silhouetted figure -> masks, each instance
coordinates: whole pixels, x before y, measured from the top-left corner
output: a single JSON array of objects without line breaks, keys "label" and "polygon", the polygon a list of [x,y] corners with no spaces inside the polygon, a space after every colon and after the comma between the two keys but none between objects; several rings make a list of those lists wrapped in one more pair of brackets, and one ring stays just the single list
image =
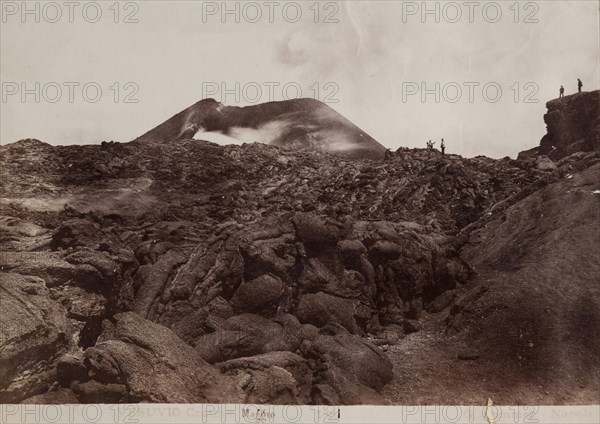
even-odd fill
[{"label": "silhouetted figure", "polygon": [[581,93],[583,84],[582,85],[582,81],[578,78],[578,92]]},{"label": "silhouetted figure", "polygon": [[559,98],[563,98],[564,96],[564,87],[561,85],[559,92],[560,94],[559,93]]},{"label": "silhouetted figure", "polygon": [[441,152],[443,156],[445,153],[445,146],[444,139],[442,137],[440,148],[441,148]]},{"label": "silhouetted figure", "polygon": [[431,150],[433,147],[433,145],[430,139],[426,144],[427,144],[427,149]]}]

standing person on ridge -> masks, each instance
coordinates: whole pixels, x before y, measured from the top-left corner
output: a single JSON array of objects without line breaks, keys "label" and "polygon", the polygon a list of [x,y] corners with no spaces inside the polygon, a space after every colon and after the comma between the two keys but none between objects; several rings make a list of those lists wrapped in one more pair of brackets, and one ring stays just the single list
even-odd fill
[{"label": "standing person on ridge", "polygon": [[440,146],[442,155],[446,154],[445,153],[445,145],[443,137],[441,140],[441,144]]},{"label": "standing person on ridge", "polygon": [[563,98],[564,96],[564,87],[561,85],[559,92],[559,98]]},{"label": "standing person on ridge", "polygon": [[582,85],[582,81],[578,78],[578,92],[581,93],[583,84]]}]

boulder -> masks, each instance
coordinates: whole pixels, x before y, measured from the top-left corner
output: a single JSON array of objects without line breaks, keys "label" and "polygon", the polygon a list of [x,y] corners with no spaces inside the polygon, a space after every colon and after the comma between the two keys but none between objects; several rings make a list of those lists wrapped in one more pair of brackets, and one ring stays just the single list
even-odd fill
[{"label": "boulder", "polygon": [[293,353],[280,351],[272,352],[251,357],[240,358],[217,364],[218,368],[225,374],[239,376],[246,394],[244,403],[257,404],[309,404],[312,379],[312,374],[305,359]]},{"label": "boulder", "polygon": [[118,403],[127,396],[127,389],[125,385],[121,384],[103,384],[96,381],[88,381],[83,383],[76,381],[71,386],[72,391],[76,394],[81,403]]},{"label": "boulder", "polygon": [[328,287],[340,286],[340,282],[335,274],[319,260],[315,258],[310,258],[305,263],[301,274],[298,279],[298,283],[300,286],[302,291],[306,293],[312,293],[325,290]]},{"label": "boulder", "polygon": [[328,405],[382,405],[386,403],[381,395],[376,391],[364,385],[356,383],[344,370],[334,365],[328,365],[328,369],[320,374],[320,379],[327,383],[320,385],[312,391],[312,396],[313,402],[317,402]]},{"label": "boulder", "polygon": [[373,295],[362,273],[355,270],[344,270],[337,276],[326,267],[319,259],[312,258],[308,260],[298,281],[301,286],[303,292],[311,293],[322,292],[340,297],[359,299],[368,299]]},{"label": "boulder", "polygon": [[[95,347],[86,349],[84,362],[94,380],[105,385],[124,385],[128,391],[120,398],[125,402],[196,403],[238,402],[240,398],[232,379],[221,375],[198,355],[197,351],[177,337],[172,331],[162,326],[151,322],[132,312],[115,315],[112,322],[105,321],[105,329]],[[99,393],[104,390],[112,396],[117,390],[117,386],[109,386],[93,393]]]},{"label": "boulder", "polygon": [[545,171],[551,171],[557,169],[557,165],[550,159],[547,156],[543,155],[542,156],[538,156],[535,163],[538,170]]},{"label": "boulder", "polygon": [[65,309],[50,297],[50,293],[41,278],[27,278],[20,275],[8,273],[0,273],[0,307],[2,323],[0,334],[0,395],[3,403],[16,403],[26,398],[46,392],[49,386],[56,379],[51,363],[69,347],[69,341],[73,330],[67,320]]},{"label": "boulder", "polygon": [[251,281],[243,281],[236,291],[230,302],[235,311],[240,312],[249,312],[253,313],[264,312],[272,312],[276,310],[279,305],[279,299],[283,296],[286,286],[278,277],[266,274]]},{"label": "boulder", "polygon": [[302,340],[307,340],[311,341],[315,340],[318,336],[319,332],[319,328],[316,327],[310,324],[303,324],[301,330]]},{"label": "boulder", "polygon": [[324,328],[316,339],[311,342],[307,341],[303,342],[301,349],[305,357],[317,358],[328,365],[333,365],[341,370],[346,378],[353,383],[365,386],[374,390],[380,390],[383,386],[391,381],[393,376],[392,364],[383,351],[371,343],[355,335],[350,334],[347,330],[338,325],[332,324]]},{"label": "boulder", "polygon": [[46,285],[50,288],[66,284],[77,285],[85,287],[95,287],[102,284],[103,278],[99,271],[92,266],[87,264],[81,265],[75,265],[68,262],[61,258],[59,254],[52,252],[0,252],[0,267],[5,271],[9,271],[17,274],[40,277],[45,281]]},{"label": "boulder", "polygon": [[77,352],[70,352],[63,355],[57,360],[56,367],[57,381],[64,387],[68,387],[75,381],[84,382],[88,380],[88,370],[84,364],[83,352],[75,351]]},{"label": "boulder", "polygon": [[457,290],[450,290],[443,293],[437,297],[431,302],[427,306],[427,310],[432,313],[438,313],[449,307],[454,300],[457,296]]},{"label": "boulder", "polygon": [[319,292],[315,294],[306,294],[301,297],[295,314],[301,323],[310,324],[320,328],[330,322],[338,323],[354,334],[360,331],[355,319],[356,305],[354,301]]},{"label": "boulder", "polygon": [[341,231],[339,223],[333,222],[317,216],[309,214],[296,214],[293,219],[294,225],[298,239],[302,242],[308,258],[318,258],[335,275],[339,275],[343,270],[343,264],[337,250],[337,244],[341,237]]},{"label": "boulder", "polygon": [[177,267],[186,262],[187,258],[180,252],[175,249],[171,249],[159,258],[155,263],[143,265],[138,268],[136,275],[136,284],[138,287],[133,306],[133,310],[137,313],[146,318],[155,318],[158,305],[163,290],[169,278]]},{"label": "boulder", "polygon": [[210,363],[222,362],[232,359],[276,351],[296,351],[302,342],[302,327],[296,318],[287,314],[279,314],[270,320],[257,315],[243,314],[226,319],[216,331],[203,336],[195,343],[195,347],[200,356]]},{"label": "boulder", "polygon": [[219,329],[214,332],[204,335],[197,340],[194,346],[199,356],[209,363],[213,364],[235,358],[255,355],[261,353],[264,346],[264,341],[256,339],[255,334],[248,332]]},{"label": "boulder", "polygon": [[198,308],[188,302],[178,302],[178,308],[171,308],[168,313],[162,314],[159,318],[159,322],[166,326],[168,325],[177,335],[189,344],[194,346],[199,338],[205,335],[213,332],[220,328],[225,320],[235,315],[233,309],[227,301],[220,296],[217,296],[205,306]]}]

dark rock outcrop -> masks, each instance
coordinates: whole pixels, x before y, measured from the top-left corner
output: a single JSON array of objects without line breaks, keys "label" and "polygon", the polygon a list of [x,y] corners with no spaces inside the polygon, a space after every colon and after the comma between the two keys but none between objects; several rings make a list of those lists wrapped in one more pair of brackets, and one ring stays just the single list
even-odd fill
[{"label": "dark rock outcrop", "polygon": [[[225,227],[213,237],[202,243],[156,297],[160,303],[157,321],[173,329],[182,337],[188,337],[178,323],[194,319],[197,329],[205,326],[210,314],[198,315],[216,296],[228,300],[237,312],[252,311],[268,317],[278,311],[295,315],[302,323],[322,327],[330,322],[336,322],[352,333],[364,333],[377,322],[402,323],[405,318],[418,318],[423,305],[444,292],[466,281],[470,272],[451,245],[446,245],[443,237],[428,235],[426,229],[416,224],[376,222],[339,222],[310,214],[290,214],[271,218],[243,228]],[[223,343],[242,343],[240,328],[228,328],[236,333],[207,334],[217,329],[207,328],[199,333],[205,334],[206,346],[219,346]],[[211,350],[206,357],[216,360],[219,356]],[[223,330],[235,317],[218,326]],[[241,349],[238,355],[247,355],[247,349]]]},{"label": "dark rock outcrop", "polygon": [[46,392],[56,378],[53,361],[68,349],[73,331],[66,317],[67,313],[62,306],[51,298],[50,293],[43,280],[37,277],[26,277],[11,273],[0,273],[0,307],[2,323],[0,335],[0,399],[2,403],[17,403],[26,398]]},{"label": "dark rock outcrop", "polygon": [[[317,381],[321,386],[315,386],[316,392],[312,395],[320,397],[329,392],[333,394],[333,398],[343,404],[384,403],[376,392],[392,379],[393,374],[392,365],[384,352],[377,347],[357,336],[351,334],[341,326],[336,324],[328,324],[320,333],[314,341],[305,341],[301,348],[304,357],[311,358],[309,362],[317,373]],[[328,385],[329,389],[323,387]]]},{"label": "dark rock outcrop", "polygon": [[533,155],[545,155],[555,161],[579,152],[600,151],[600,91],[578,93],[551,101],[546,104],[548,111],[544,116],[544,120],[547,126],[547,133],[542,139],[539,147],[520,154],[520,158],[524,159]]}]

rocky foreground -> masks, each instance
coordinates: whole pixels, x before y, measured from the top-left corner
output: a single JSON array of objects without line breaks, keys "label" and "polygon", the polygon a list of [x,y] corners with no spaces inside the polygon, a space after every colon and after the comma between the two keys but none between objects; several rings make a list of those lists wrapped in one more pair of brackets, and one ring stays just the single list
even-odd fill
[{"label": "rocky foreground", "polygon": [[[3,203],[0,208],[1,273],[0,394],[2,403],[156,402],[310,404],[456,403],[481,401],[474,392],[504,396],[517,390],[523,396],[505,402],[592,403],[598,396],[599,259],[597,234],[600,166],[599,151],[578,151],[555,162],[545,156],[525,155],[519,160],[443,156],[437,151],[400,149],[387,160],[350,160],[321,152],[255,144],[223,147],[199,140],[148,140],[92,146],[53,146],[30,139],[0,147]],[[459,385],[474,389],[460,399],[450,394]],[[478,382],[485,373],[496,386],[481,386]],[[556,390],[571,390],[572,396],[556,397]]]}]

